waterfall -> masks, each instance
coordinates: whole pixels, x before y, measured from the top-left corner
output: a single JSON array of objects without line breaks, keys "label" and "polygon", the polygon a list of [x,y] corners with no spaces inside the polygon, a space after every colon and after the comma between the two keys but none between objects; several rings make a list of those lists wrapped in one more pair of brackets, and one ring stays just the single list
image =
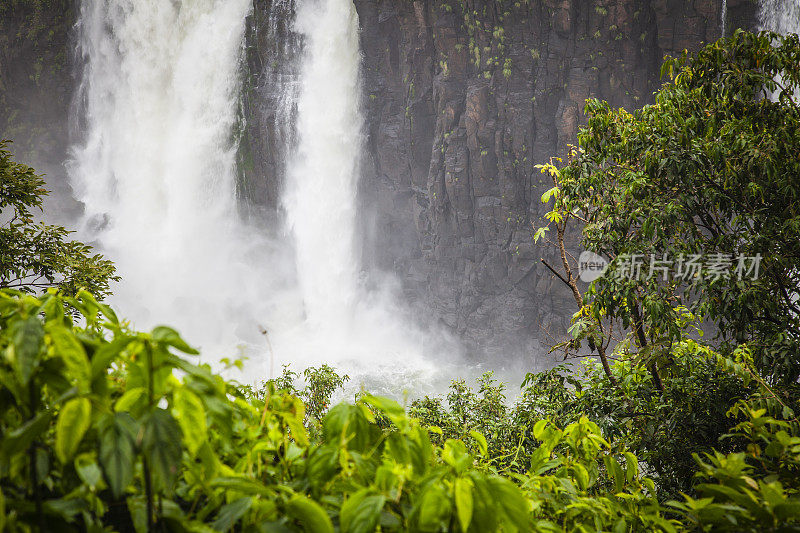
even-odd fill
[{"label": "waterfall", "polygon": [[723,0],[722,2],[720,19],[721,25],[721,38],[725,38],[726,34],[726,30],[727,8],[727,0]]},{"label": "waterfall", "polygon": [[299,8],[296,28],[304,37],[305,49],[301,70],[301,85],[297,100],[297,148],[287,173],[288,180],[284,201],[288,226],[294,238],[296,249],[298,278],[309,321],[319,324],[329,323],[351,315],[358,296],[357,281],[359,263],[355,240],[357,214],[356,195],[362,124],[359,102],[361,92],[359,78],[360,54],[358,36],[358,18],[351,0],[325,0],[321,2],[304,2]]},{"label": "waterfall", "polygon": [[[766,30],[781,34],[786,34],[791,33],[800,34],[800,2],[797,0],[760,0],[759,5],[758,17],[759,23],[759,30]],[[800,101],[800,89],[794,90],[794,101]],[[778,96],[774,94],[770,97],[775,100]],[[777,76],[776,81],[781,82],[781,78]]]},{"label": "waterfall", "polygon": [[[362,142],[359,30],[358,16],[351,0],[278,0],[271,3],[266,31],[271,55],[257,87],[269,111],[277,151],[284,164],[270,179],[282,182],[281,224],[269,229],[267,220],[239,214],[247,197],[237,195],[236,157],[246,21],[251,9],[251,0],[83,0],[80,9],[78,52],[83,59],[76,108],[82,139],[74,145],[69,169],[74,193],[84,206],[81,235],[115,261],[123,281],[113,287],[112,302],[140,329],[164,322],[176,326],[192,342],[199,344],[210,363],[241,353],[249,357],[244,381],[255,383],[270,376],[279,363],[291,363],[296,371],[313,364],[330,363],[354,377],[354,387],[366,383],[372,390],[397,393],[404,384],[422,393],[438,372],[440,383],[446,384],[442,354],[455,352],[450,340],[432,328],[419,328],[389,282],[369,290],[365,289],[356,232],[358,221],[357,193]],[[269,343],[260,335],[258,326],[266,327]],[[437,353],[436,366],[427,358]]]},{"label": "waterfall", "polygon": [[248,320],[254,320],[266,298],[259,284],[261,265],[254,255],[258,240],[239,220],[236,197],[235,140],[245,22],[252,5],[249,0],[82,0],[80,7],[78,50],[84,62],[77,102],[84,138],[74,148],[69,170],[75,195],[84,205],[83,235],[115,261],[123,281],[113,287],[113,300],[137,327],[149,327],[160,321],[175,324],[190,338],[208,347],[231,346],[243,338],[233,330]]},{"label": "waterfall", "polygon": [[[274,99],[293,111],[293,130],[288,147],[281,205],[285,216],[284,225],[293,247],[298,295],[302,308],[301,322],[276,330],[276,352],[291,352],[300,360],[313,363],[334,362],[371,389],[396,394],[406,385],[420,391],[435,380],[444,385],[448,379],[443,372],[448,356],[457,351],[452,342],[434,328],[423,330],[410,315],[410,311],[391,290],[391,279],[382,278],[379,289],[366,289],[357,232],[359,222],[358,197],[363,121],[361,105],[362,91],[360,73],[359,18],[352,0],[297,0],[293,31],[297,33],[302,41],[295,79],[273,84],[284,93]],[[437,365],[428,358],[432,353],[436,355]]]},{"label": "waterfall", "polygon": [[800,3],[796,0],[760,0],[759,5],[758,17],[760,30],[769,30],[780,34],[795,33],[800,33]]}]

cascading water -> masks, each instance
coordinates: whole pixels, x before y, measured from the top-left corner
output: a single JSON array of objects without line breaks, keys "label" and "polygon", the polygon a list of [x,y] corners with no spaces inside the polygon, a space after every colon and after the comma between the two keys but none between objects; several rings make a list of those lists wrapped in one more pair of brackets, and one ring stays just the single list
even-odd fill
[{"label": "cascading water", "polygon": [[721,27],[721,38],[725,38],[726,34],[727,8],[727,0],[723,0],[722,2],[720,19]]},{"label": "cascading water", "polygon": [[305,55],[301,71],[302,84],[297,102],[298,147],[287,173],[288,180],[284,201],[288,225],[294,238],[296,249],[298,278],[309,322],[323,324],[351,315],[357,298],[358,255],[355,243],[357,213],[356,193],[362,126],[359,105],[360,90],[359,73],[358,18],[351,0],[327,0],[321,3],[307,2],[301,5],[298,13],[297,28],[305,38]]},{"label": "cascading water", "polygon": [[[295,369],[325,362],[337,366],[373,390],[395,391],[404,384],[422,392],[433,376],[435,367],[423,354],[454,350],[438,344],[444,338],[419,329],[407,316],[409,311],[388,290],[368,291],[363,287],[357,240],[357,189],[361,141],[358,19],[352,0],[276,0],[271,4],[268,30],[275,56],[261,90],[270,91],[278,142],[282,144],[286,167],[267,179],[283,179],[283,231],[270,236],[251,219],[243,223],[237,202],[236,135],[245,21],[251,7],[249,0],[84,0],[81,6],[79,50],[85,60],[78,102],[85,138],[75,149],[70,171],[77,196],[85,205],[84,235],[114,260],[124,281],[114,287],[113,302],[142,329],[162,322],[176,325],[190,341],[200,344],[210,363],[230,354],[238,344],[250,358],[245,379],[252,383],[269,376],[279,363],[292,363]],[[265,325],[277,360],[272,363],[257,325]]]},{"label": "cascading water", "polygon": [[[251,7],[249,0],[197,0],[182,2],[159,0],[84,0],[81,5],[79,50],[85,62],[78,100],[85,132],[85,142],[75,148],[70,170],[74,191],[85,207],[84,233],[115,261],[125,281],[115,286],[113,301],[141,328],[169,321],[207,348],[231,346],[242,339],[235,327],[256,318],[265,299],[258,289],[259,269],[253,256],[258,239],[248,236],[237,215],[234,128],[236,124],[245,18]],[[208,326],[227,323],[227,328]]]},{"label": "cascading water", "polygon": [[426,350],[439,352],[441,364],[441,347],[430,347],[435,337],[420,330],[407,316],[407,310],[386,290],[369,292],[362,286],[360,252],[356,237],[358,218],[357,190],[362,141],[359,29],[358,16],[351,0],[303,0],[298,2],[294,30],[303,38],[298,83],[284,83],[282,103],[295,102],[295,145],[289,147],[282,205],[285,213],[285,225],[294,245],[298,288],[303,307],[303,322],[294,328],[279,328],[276,332],[278,351],[300,353],[303,360],[321,362],[332,359],[362,379],[376,378],[372,387],[388,386],[395,388],[402,382],[423,386],[418,380],[435,375],[434,367],[422,354]]},{"label": "cascading water", "polygon": [[759,20],[759,29],[773,31],[780,34],[795,33],[800,33],[800,3],[796,0],[760,0],[758,16]]},{"label": "cascading water", "polygon": [[[759,20],[759,29],[771,31],[784,35],[790,33],[800,34],[800,3],[796,0],[761,0],[759,4],[758,18]],[[800,88],[794,92],[794,101],[800,101]],[[780,82],[780,76],[775,80]],[[774,100],[776,95],[771,95]]]}]

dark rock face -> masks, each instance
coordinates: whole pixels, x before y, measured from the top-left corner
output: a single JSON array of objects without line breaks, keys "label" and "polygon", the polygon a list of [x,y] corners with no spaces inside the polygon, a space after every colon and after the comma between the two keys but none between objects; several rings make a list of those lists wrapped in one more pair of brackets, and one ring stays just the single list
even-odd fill
[{"label": "dark rock face", "polygon": [[[552,247],[532,244],[533,225],[541,225],[546,207],[540,203],[541,192],[552,186],[534,166],[564,152],[568,143],[575,143],[586,98],[599,98],[630,109],[646,104],[659,86],[659,72],[663,56],[698,49],[702,43],[717,40],[721,31],[721,0],[606,0],[594,2],[571,0],[459,0],[439,1],[355,0],[362,24],[368,157],[363,184],[365,206],[373,211],[372,255],[380,267],[398,272],[411,293],[430,304],[444,323],[475,344],[502,349],[507,340],[519,346],[521,339],[548,341],[563,334],[575,309],[569,294],[538,260],[543,257],[556,266],[560,263]],[[751,25],[757,8],[753,1],[728,1],[728,28]]]},{"label": "dark rock face", "polygon": [[75,82],[73,76],[74,56],[71,38],[76,15],[73,0],[5,0],[0,5],[0,139],[13,140],[10,148],[17,159],[31,165],[38,171],[47,175],[48,184],[55,192],[47,200],[53,211],[62,212],[74,209],[76,205],[68,200],[70,194],[64,164],[69,143],[69,111],[73,98]]},{"label": "dark rock face", "polygon": [[291,144],[294,133],[292,122],[293,109],[285,109],[287,103],[281,100],[287,86],[297,82],[296,56],[301,53],[300,38],[291,30],[294,16],[294,2],[265,0],[254,0],[253,12],[247,21],[246,46],[246,72],[243,91],[243,135],[240,140],[239,163],[241,176],[240,185],[241,195],[249,204],[265,208],[270,213],[278,205],[287,149]]}]

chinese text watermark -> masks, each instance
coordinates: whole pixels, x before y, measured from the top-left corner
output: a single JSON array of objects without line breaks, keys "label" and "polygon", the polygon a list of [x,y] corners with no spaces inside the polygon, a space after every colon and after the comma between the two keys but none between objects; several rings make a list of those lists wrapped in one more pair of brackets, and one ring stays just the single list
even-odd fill
[{"label": "chinese text watermark", "polygon": [[[721,279],[735,278],[741,280],[746,277],[758,280],[762,256],[758,254],[754,256],[736,255],[718,252],[713,254],[703,255],[698,254],[680,255],[672,259],[666,254],[659,256],[652,254],[620,254],[614,269],[608,273],[609,277],[615,279],[640,280],[660,279],[664,281],[671,279],[685,280],[689,281],[703,279],[714,281]],[[579,255],[579,276],[582,281],[590,282],[604,275],[608,269],[608,260],[592,252],[586,251]]]}]

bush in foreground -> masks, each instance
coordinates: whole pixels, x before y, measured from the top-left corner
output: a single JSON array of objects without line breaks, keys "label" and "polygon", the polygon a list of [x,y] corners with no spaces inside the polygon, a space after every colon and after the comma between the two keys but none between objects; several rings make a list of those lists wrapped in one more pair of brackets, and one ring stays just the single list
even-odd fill
[{"label": "bush in foreground", "polygon": [[744,403],[735,408],[746,419],[734,430],[750,443],[745,453],[711,455],[700,461],[701,497],[662,507],[653,482],[641,475],[639,462],[631,452],[609,444],[598,425],[581,415],[562,429],[548,419],[519,421],[536,442],[517,469],[499,473],[492,440],[474,429],[462,439],[438,438],[444,430],[424,425],[392,400],[365,395],[353,404],[339,404],[320,417],[316,431],[307,431],[304,402],[271,386],[258,395],[188,360],[197,353],[172,328],[158,327],[149,333],[131,331],[110,308],[83,291],[73,299],[51,292],[39,298],[8,290],[0,292],[0,487],[0,528],[9,531],[338,531],[347,532],[386,531],[639,531],[720,528],[761,531],[800,519],[800,500],[796,496],[800,447],[796,423],[778,420]]}]

